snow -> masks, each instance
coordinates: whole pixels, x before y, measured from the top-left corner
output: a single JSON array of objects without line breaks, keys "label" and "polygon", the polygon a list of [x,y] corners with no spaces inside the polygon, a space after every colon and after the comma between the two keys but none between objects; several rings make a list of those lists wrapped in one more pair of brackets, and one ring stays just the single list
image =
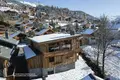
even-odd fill
[{"label": "snow", "polygon": [[20,1],[20,3],[26,4],[32,6],[32,7],[36,7],[37,5],[34,3],[32,3],[24,1]]},{"label": "snow", "polygon": [[67,23],[58,23],[58,25],[62,27],[68,25]]},{"label": "snow", "polygon": [[[114,80],[118,79],[116,80],[120,80],[120,48],[109,46],[109,47],[106,52],[107,56],[105,59],[105,71],[107,75],[111,76],[113,76],[109,78],[117,78]],[[95,46],[94,44],[94,46],[92,45],[90,46],[89,44],[88,46],[84,46],[83,49],[83,50],[87,57],[89,57],[92,61],[96,61],[96,56],[97,58],[96,54],[97,56],[96,52],[97,54],[97,50]],[[100,55],[99,62],[100,60],[99,64],[101,65],[102,61],[102,56],[100,53]],[[112,42],[114,43],[115,46],[115,42],[116,42],[116,44],[117,46],[120,42],[118,39],[118,42],[116,41]]]},{"label": "snow", "polygon": [[92,29],[86,29],[85,32],[84,30],[82,34],[91,34],[95,31]]},{"label": "snow", "polygon": [[37,55],[27,46],[24,47],[24,52],[26,59],[32,58],[33,57]]},{"label": "snow", "polygon": [[20,34],[22,32],[18,31],[17,32],[10,35],[9,37],[12,38]]},{"label": "snow", "polygon": [[[72,69],[68,71],[63,72],[50,75],[47,75],[49,76],[45,79],[48,80],[80,80],[85,77],[91,73],[93,74],[93,71],[89,68],[91,67],[88,67],[84,60],[80,57],[78,58],[80,59],[76,61],[75,65],[75,69]],[[33,79],[36,80],[43,80],[41,79]]]},{"label": "snow", "polygon": [[0,80],[6,80],[6,78],[1,78],[0,76]]},{"label": "snow", "polygon": [[32,38],[29,38],[33,41],[39,43],[49,41],[60,39],[70,37],[72,36],[69,34],[57,33],[53,33],[55,34],[50,34],[46,35],[36,36]]},{"label": "snow", "polygon": [[17,47],[22,48],[26,47],[27,45],[23,43],[24,44],[21,43],[17,45]]},{"label": "snow", "polygon": [[0,7],[0,11],[8,11],[8,10],[17,12],[18,14],[19,12],[19,11],[15,9],[12,9],[8,7]]},{"label": "snow", "polygon": [[120,30],[120,24],[116,24],[111,28],[115,29]]}]

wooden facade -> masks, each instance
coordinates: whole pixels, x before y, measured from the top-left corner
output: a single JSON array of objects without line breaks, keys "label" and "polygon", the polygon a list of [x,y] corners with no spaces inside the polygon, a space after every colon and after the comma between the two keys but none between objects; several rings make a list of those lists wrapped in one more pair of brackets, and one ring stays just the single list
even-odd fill
[{"label": "wooden facade", "polygon": [[80,51],[80,42],[79,37],[72,37],[68,38],[60,39],[52,41],[51,41],[40,43],[38,43],[32,42],[32,45],[33,47],[43,53],[38,53],[40,54],[32,58],[27,60],[28,64],[28,66],[30,69],[37,68],[53,68],[57,66],[62,65],[70,64],[76,62],[76,61],[78,58],[79,54],[78,54]]}]

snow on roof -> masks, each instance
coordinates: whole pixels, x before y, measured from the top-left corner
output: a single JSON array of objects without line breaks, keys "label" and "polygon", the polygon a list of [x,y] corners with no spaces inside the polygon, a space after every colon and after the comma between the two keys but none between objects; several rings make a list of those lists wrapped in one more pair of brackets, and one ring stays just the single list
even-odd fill
[{"label": "snow on roof", "polygon": [[37,5],[34,3],[32,3],[24,1],[20,1],[20,3],[26,4],[32,6],[32,7],[36,7]]},{"label": "snow on roof", "polygon": [[58,25],[62,27],[63,26],[69,25],[66,23],[58,23]]},{"label": "snow on roof", "polygon": [[41,35],[45,33],[45,32],[49,30],[50,29],[44,29],[36,33],[36,35]]},{"label": "snow on roof", "polygon": [[26,47],[27,45],[23,43],[24,44],[21,43],[17,45],[17,47],[22,48]]},{"label": "snow on roof", "polygon": [[26,59],[32,58],[33,57],[37,55],[27,46],[22,45],[24,46],[23,50],[24,48],[24,52]]},{"label": "snow on roof", "polygon": [[22,32],[19,31],[17,32],[12,34],[8,37],[12,38],[20,34]]},{"label": "snow on roof", "polygon": [[0,11],[8,11],[8,10],[17,12],[18,14],[19,12],[19,11],[15,9],[12,9],[8,7],[0,7]]},{"label": "snow on roof", "polygon": [[[46,80],[81,80],[82,79],[91,73],[93,73],[93,71],[89,68],[91,67],[88,67],[84,60],[83,60],[81,56],[80,55],[79,60],[76,61],[75,65],[75,69],[73,69],[63,72],[50,75],[49,74],[47,78],[46,76]],[[35,80],[43,80],[41,79],[32,79]]]},{"label": "snow on roof", "polygon": [[70,37],[72,36],[69,34],[57,33],[53,33],[55,34],[50,34],[46,35],[36,36],[32,38],[29,38],[33,41],[39,43],[49,41],[60,39]]},{"label": "snow on roof", "polygon": [[120,30],[120,24],[116,24],[111,28],[115,29]]},{"label": "snow on roof", "polygon": [[85,32],[84,30],[82,34],[91,34],[95,31],[92,29],[86,29]]}]

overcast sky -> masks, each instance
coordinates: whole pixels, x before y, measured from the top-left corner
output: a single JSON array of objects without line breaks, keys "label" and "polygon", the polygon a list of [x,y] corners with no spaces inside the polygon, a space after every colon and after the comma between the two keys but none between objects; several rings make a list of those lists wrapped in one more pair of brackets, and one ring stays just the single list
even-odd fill
[{"label": "overcast sky", "polygon": [[120,0],[24,0],[26,1],[35,2],[39,2],[45,5],[50,5],[50,6],[52,5],[60,7],[69,8],[71,10],[80,10],[92,15],[96,17],[98,17],[103,14],[107,15],[108,16],[116,16],[120,15]]}]

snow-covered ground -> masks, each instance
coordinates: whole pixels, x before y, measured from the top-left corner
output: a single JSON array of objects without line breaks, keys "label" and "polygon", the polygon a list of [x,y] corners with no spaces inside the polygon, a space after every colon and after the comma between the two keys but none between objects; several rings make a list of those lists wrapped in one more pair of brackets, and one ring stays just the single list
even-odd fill
[{"label": "snow-covered ground", "polygon": [[7,80],[5,78],[1,78],[0,76],[0,80]]},{"label": "snow-covered ground", "polygon": [[[116,41],[114,41],[113,44],[119,47],[112,47],[110,46],[107,50],[106,52],[107,56],[105,59],[105,71],[107,75],[112,76],[112,79],[110,80],[120,80],[120,47],[119,49],[120,44],[120,40]],[[92,45],[93,46],[87,45],[89,46],[84,46],[83,49],[84,53],[85,51],[86,56],[90,58],[92,60],[96,61],[96,56],[97,50],[95,46],[94,44],[94,46]],[[100,62],[100,66],[102,62],[102,57],[100,54],[100,60],[99,58]]]},{"label": "snow-covered ground", "polygon": [[[83,78],[89,74],[94,72],[87,66],[87,65],[84,60],[80,57],[79,56],[79,61],[78,59],[75,65],[75,69],[72,69],[68,71],[55,74],[50,75],[45,79],[48,80],[79,80]],[[41,79],[33,79],[36,80],[43,80]]]}]

